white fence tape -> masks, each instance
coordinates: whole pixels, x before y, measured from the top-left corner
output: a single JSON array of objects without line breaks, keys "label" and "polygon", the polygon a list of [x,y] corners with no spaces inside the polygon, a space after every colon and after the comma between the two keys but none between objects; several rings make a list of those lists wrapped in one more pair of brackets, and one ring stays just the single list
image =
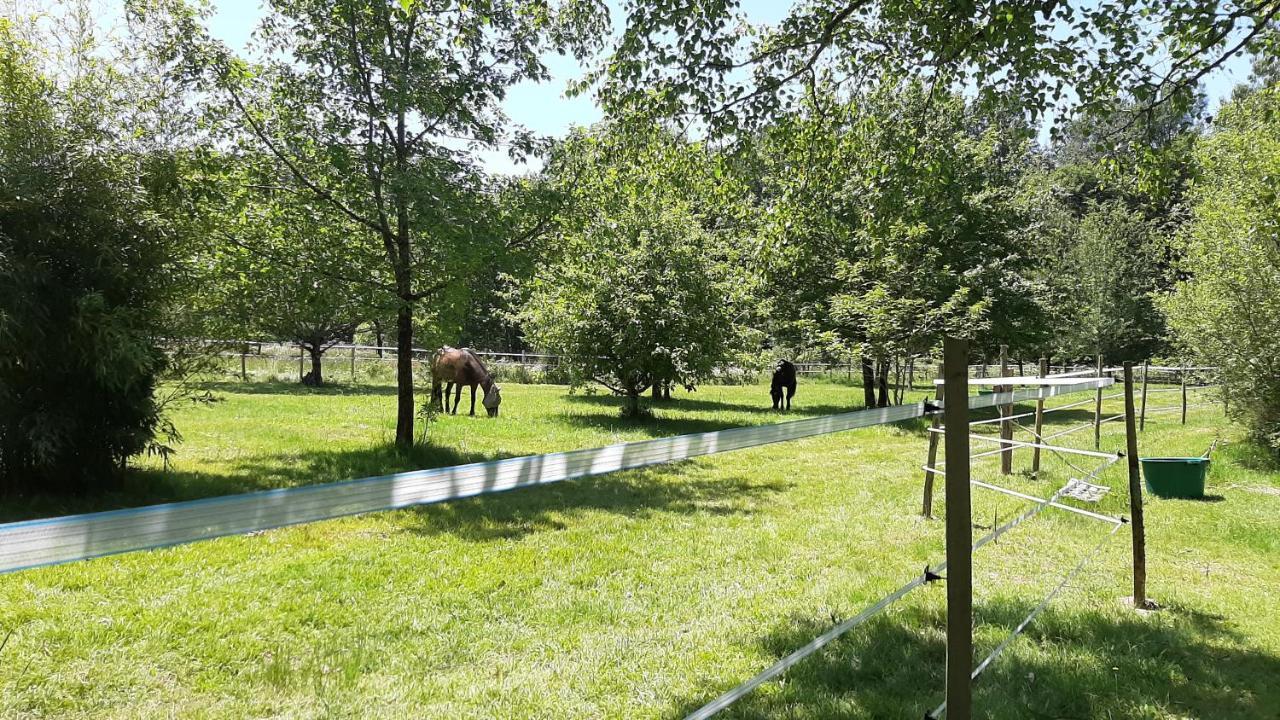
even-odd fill
[{"label": "white fence tape", "polygon": [[[0,573],[161,547],[356,514],[427,504],[694,458],[700,456],[912,419],[927,414],[923,403],[866,410],[780,423],[625,443],[603,447],[491,461],[310,486],[265,491],[0,525]],[[977,408],[1087,390],[1112,383],[1109,377],[1067,386],[1044,387],[970,397],[970,407]]]}]

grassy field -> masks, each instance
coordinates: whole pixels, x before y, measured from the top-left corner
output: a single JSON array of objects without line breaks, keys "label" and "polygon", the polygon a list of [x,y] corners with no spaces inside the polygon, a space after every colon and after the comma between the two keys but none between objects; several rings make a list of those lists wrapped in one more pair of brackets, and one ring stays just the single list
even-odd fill
[{"label": "grassy field", "polygon": [[[13,633],[0,652],[0,717],[503,717],[680,717],[856,612],[942,558],[942,524],[918,516],[926,433],[918,421],[736,452],[696,461],[396,512],[379,513],[0,577],[0,630]],[[1144,454],[1201,454],[1216,435],[1228,441],[1216,454],[1209,502],[1148,499],[1149,592],[1164,609],[1140,615],[1121,603],[1130,590],[1127,527],[980,680],[975,694],[979,717],[1276,718],[1280,703],[1280,627],[1273,596],[1280,579],[1280,473],[1210,406],[1193,411],[1185,428],[1170,414],[1155,415],[1142,439]],[[388,448],[394,398],[388,387],[341,387],[314,392],[272,382],[215,386],[222,402],[183,409],[176,420],[186,439],[170,470],[148,466],[116,494],[88,502],[32,501],[0,508],[6,519],[330,481],[400,470],[776,421],[764,387],[706,387],[660,406],[652,422],[622,422],[613,397],[570,395],[561,386],[505,386],[502,418],[445,417],[430,427],[430,448],[403,455]],[[920,717],[942,698],[944,587],[923,588],[728,710],[725,718]],[[984,657],[1108,528],[1101,523],[1050,509],[975,556],[976,646]],[[862,390],[832,383],[806,383],[792,418],[857,407]],[[975,462],[975,476],[1044,497],[1073,471],[1050,454],[1043,478],[998,478],[995,457]],[[1027,503],[975,488],[974,509],[979,525],[1010,518]],[[1115,489],[1095,510],[1126,513],[1123,463],[1101,475]],[[1057,428],[1089,419],[1082,408],[1051,414]],[[1122,448],[1123,427],[1104,425],[1103,449]],[[1093,441],[1087,430],[1062,439],[1080,447]],[[1030,454],[1019,451],[1014,468],[1025,470]]]}]

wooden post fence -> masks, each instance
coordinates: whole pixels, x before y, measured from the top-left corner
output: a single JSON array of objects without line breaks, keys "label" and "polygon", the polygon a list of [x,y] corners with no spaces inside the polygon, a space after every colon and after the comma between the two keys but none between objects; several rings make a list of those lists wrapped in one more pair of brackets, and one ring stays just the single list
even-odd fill
[{"label": "wooden post fence", "polygon": [[944,341],[944,407],[946,463],[945,470],[946,513],[945,524],[947,569],[946,700],[949,720],[971,720],[972,628],[972,519],[971,515],[968,392],[968,341],[947,337]]},{"label": "wooden post fence", "polygon": [[[1003,419],[1000,424],[1000,439],[1005,440],[1012,440],[1013,436],[1012,420],[1006,419],[1013,415],[1013,406],[1008,404],[1002,404],[999,409],[1000,415]],[[1012,471],[1013,447],[1002,444],[1004,450],[1001,454],[1001,475],[1009,475]],[[1007,345],[1002,344],[999,349],[1000,353],[1001,378],[1009,377],[1009,366],[1007,354]],[[1003,385],[995,388],[995,392],[1008,392],[1012,390],[1012,386]]]},{"label": "wooden post fence", "polygon": [[[1096,392],[1094,423],[1094,431],[1095,449],[1100,449],[1100,430],[1102,414],[1103,391],[1100,386]],[[1102,356],[1099,352],[1097,359],[1097,377],[1102,378],[1104,366]]]},{"label": "wooden post fence", "polygon": [[1142,394],[1141,403],[1141,411],[1139,417],[1139,431],[1145,431],[1145,417],[1147,404],[1148,388],[1148,377],[1150,365],[1150,360],[1143,362]]},{"label": "wooden post fence", "polygon": [[1135,608],[1147,608],[1146,587],[1146,563],[1142,484],[1140,473],[1137,433],[1135,428],[1132,363],[1127,361],[1124,363],[1126,442],[1126,450],[1128,465],[1130,504],[1130,522],[1132,535],[1133,557],[1133,600]]},{"label": "wooden post fence", "polygon": [[356,384],[356,347],[352,344],[350,356],[350,371],[352,384]]},{"label": "wooden post fence", "polygon": [[304,365],[305,349],[304,345],[300,343],[299,346],[299,358],[298,362],[299,374],[299,382],[303,381],[305,377],[304,372]]},{"label": "wooden post fence", "polygon": [[[1038,445],[1033,449],[1032,466],[1032,476],[1038,478],[1039,468],[1040,470],[1041,449],[1039,445],[1042,443],[1044,406],[1045,402],[1043,398],[1037,399],[1035,421],[1035,441]],[[1042,357],[1039,361],[1039,377],[1043,378],[1049,374],[1048,359]]]},{"label": "wooden post fence", "polygon": [[1181,380],[1181,424],[1185,425],[1187,416],[1187,384],[1186,380],[1187,376],[1187,371],[1185,366],[1182,367],[1180,372]]},{"label": "wooden post fence", "polygon": [[[937,453],[941,435],[936,431],[941,425],[941,417],[935,413],[931,420],[931,427],[935,432],[928,432],[928,451],[926,469],[924,473],[924,486],[922,506],[922,516],[927,519],[932,518],[932,508],[934,484],[934,474],[932,470],[936,467]],[[944,395],[944,387],[941,383],[936,386],[935,398],[942,399]],[[943,364],[939,363],[937,371],[938,380],[945,380]]]}]

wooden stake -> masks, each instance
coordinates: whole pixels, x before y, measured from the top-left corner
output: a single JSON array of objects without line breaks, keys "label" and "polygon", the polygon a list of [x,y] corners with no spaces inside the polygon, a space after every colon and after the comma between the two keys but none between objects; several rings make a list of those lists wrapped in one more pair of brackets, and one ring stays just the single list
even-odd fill
[{"label": "wooden stake", "polygon": [[1181,378],[1181,424],[1185,425],[1187,416],[1187,385],[1186,381],[1187,371],[1185,367],[1183,367],[1180,372]]},{"label": "wooden stake", "polygon": [[247,375],[246,358],[248,350],[248,346],[247,345],[242,348],[242,352],[240,358],[242,381],[247,381]]},{"label": "wooden stake", "polygon": [[[1037,444],[1042,443],[1044,405],[1045,401],[1042,397],[1037,400],[1035,420],[1035,435]],[[1032,476],[1038,478],[1039,468],[1040,470],[1041,449],[1040,447],[1033,448],[1032,469]],[[1040,358],[1039,363],[1039,377],[1043,378],[1049,375],[1048,358]]]},{"label": "wooden stake", "polygon": [[351,349],[350,362],[351,381],[354,385],[356,381],[356,349],[354,344]]},{"label": "wooden stake", "polygon": [[304,345],[300,343],[299,348],[299,380],[300,382],[304,380],[304,363],[305,349]]},{"label": "wooden stake", "polygon": [[[940,439],[940,434],[936,432],[930,432],[928,442],[927,469],[924,474],[924,484],[922,510],[922,516],[927,519],[932,519],[932,508],[934,484],[934,473],[930,472],[936,465],[938,447]],[[941,417],[935,413],[931,421],[931,427],[935,430],[941,426]],[[937,384],[935,398],[943,399],[944,389],[942,384]],[[944,379],[943,366],[940,362],[937,369],[938,379]]]},{"label": "wooden stake", "polygon": [[[1001,462],[1001,475],[1011,475],[1013,450],[1012,446],[1000,454]],[[1000,353],[1001,377],[1009,377],[1009,367],[1007,355],[1007,345],[1002,344],[999,349]],[[1013,436],[1012,421],[1005,419],[1000,422],[1000,436],[1002,440],[1011,440]],[[1011,405],[1005,404],[1000,406],[1000,414],[1002,418],[1007,418],[1013,414]],[[1012,386],[1002,386],[996,388],[996,392],[1008,392],[1012,390]]]},{"label": "wooden stake", "polygon": [[972,631],[972,525],[970,487],[968,388],[968,341],[947,337],[944,341],[944,399],[946,464],[945,473],[946,508],[947,620],[946,702],[949,720],[971,720]]},{"label": "wooden stake", "polygon": [[1143,363],[1141,411],[1139,417],[1139,431],[1145,431],[1145,417],[1147,404],[1148,388],[1148,378],[1150,361],[1148,360]]},{"label": "wooden stake", "polygon": [[[1100,429],[1102,414],[1103,391],[1100,386],[1096,392],[1094,424],[1094,429],[1095,449],[1100,449]],[[1097,378],[1103,377],[1103,358],[1100,352],[1097,358]]]},{"label": "wooden stake", "polygon": [[1135,427],[1132,367],[1132,362],[1125,361],[1124,366],[1126,433],[1126,449],[1128,464],[1130,504],[1130,522],[1132,534],[1133,556],[1133,599],[1135,608],[1147,608],[1146,587],[1146,563],[1142,484],[1140,473],[1137,434]]}]

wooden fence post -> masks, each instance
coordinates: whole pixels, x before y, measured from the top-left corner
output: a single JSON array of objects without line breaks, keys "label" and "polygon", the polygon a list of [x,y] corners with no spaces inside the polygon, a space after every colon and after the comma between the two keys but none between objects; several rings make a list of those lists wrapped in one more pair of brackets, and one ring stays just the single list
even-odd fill
[{"label": "wooden fence post", "polygon": [[1135,608],[1147,608],[1146,587],[1146,562],[1142,486],[1140,473],[1137,434],[1135,427],[1133,391],[1132,362],[1126,361],[1124,365],[1126,431],[1126,450],[1128,465],[1130,504],[1130,522],[1132,535],[1133,557],[1133,599]]},{"label": "wooden fence post", "polygon": [[[1096,391],[1095,411],[1094,420],[1094,429],[1095,449],[1100,449],[1100,429],[1102,413],[1103,391],[1100,386]],[[1102,356],[1100,352],[1097,358],[1097,377],[1102,379],[1104,366]]]},{"label": "wooden fence post", "polygon": [[242,346],[242,352],[240,356],[241,374],[242,381],[247,381],[247,368],[246,359],[248,351],[248,344]]},{"label": "wooden fence post", "polygon": [[[1001,475],[1009,475],[1012,471],[1013,447],[1002,444],[1003,452],[1001,452]],[[1009,367],[1007,353],[1007,345],[1002,344],[999,348],[1000,354],[1000,368],[1001,378],[1009,377]],[[1000,439],[1005,440],[1012,440],[1013,436],[1012,420],[1005,419],[1000,422]],[[1013,415],[1013,406],[1009,404],[1002,404],[999,409],[1000,414],[1002,418],[1007,418]],[[996,392],[1008,392],[1012,390],[1012,385],[1002,385],[995,388]]]},{"label": "wooden fence post", "polygon": [[947,572],[946,691],[948,720],[971,720],[972,628],[972,510],[971,506],[968,399],[968,341],[947,337],[944,341],[944,404],[946,461],[945,472],[946,513],[945,523]]},{"label": "wooden fence post", "polygon": [[1187,416],[1187,385],[1186,381],[1187,371],[1184,365],[1181,369],[1181,424],[1185,425]]},{"label": "wooden fence post", "polygon": [[[1038,475],[1040,467],[1041,451],[1039,444],[1043,443],[1042,437],[1043,433],[1043,419],[1045,399],[1042,397],[1037,399],[1035,421],[1035,440],[1037,447],[1033,448],[1032,469],[1032,475],[1038,479]],[[1039,376],[1044,379],[1049,373],[1048,358],[1040,358],[1039,363]]]},{"label": "wooden fence post", "polygon": [[1142,391],[1141,406],[1141,411],[1139,417],[1139,431],[1145,431],[1145,417],[1147,404],[1148,388],[1148,378],[1150,361],[1148,360],[1143,363]]},{"label": "wooden fence post", "polygon": [[305,377],[304,372],[304,367],[305,347],[301,342],[299,345],[299,358],[298,362],[299,372],[299,382],[303,381]]},{"label": "wooden fence post", "polygon": [[[935,473],[931,472],[936,468],[937,452],[940,439],[940,435],[936,430],[941,427],[941,416],[935,412],[931,420],[931,427],[935,432],[928,432],[928,453],[925,473],[922,509],[922,516],[927,519],[931,519]],[[944,392],[943,384],[937,384],[935,391],[935,398],[942,399]],[[944,380],[943,366],[940,362],[937,369],[937,379]]]},{"label": "wooden fence post", "polygon": [[350,363],[351,380],[352,384],[356,384],[356,348],[354,343],[351,348]]}]

